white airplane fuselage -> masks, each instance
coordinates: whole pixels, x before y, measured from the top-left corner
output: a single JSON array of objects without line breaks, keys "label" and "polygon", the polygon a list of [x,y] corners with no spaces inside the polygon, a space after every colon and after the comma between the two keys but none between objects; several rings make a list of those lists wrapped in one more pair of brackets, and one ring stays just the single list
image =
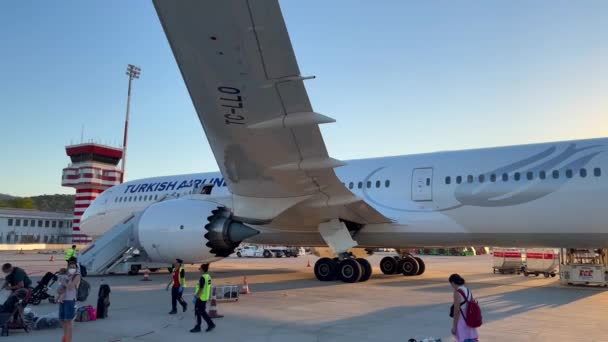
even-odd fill
[{"label": "white airplane fuselage", "polygon": [[[392,223],[364,225],[353,237],[361,247],[391,247],[484,245],[503,246],[595,247],[608,245],[608,139],[596,139],[549,143],[356,160],[349,161],[347,165],[336,169],[337,176],[353,193],[390,219]],[[209,198],[228,198],[230,194],[221,174],[216,172],[151,178],[136,180],[112,187],[101,194],[84,213],[80,228],[87,234],[99,236],[120,222],[168,196],[179,197],[191,197],[195,187],[204,184],[216,184]],[[316,229],[305,229],[300,221],[286,222],[282,220],[280,226],[273,222],[253,227],[261,232],[247,241],[256,243],[319,246],[326,245]]]}]

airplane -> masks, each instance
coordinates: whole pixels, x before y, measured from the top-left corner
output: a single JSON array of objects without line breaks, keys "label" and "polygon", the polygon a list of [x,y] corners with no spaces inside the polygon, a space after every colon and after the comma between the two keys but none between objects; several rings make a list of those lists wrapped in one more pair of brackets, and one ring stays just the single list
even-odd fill
[{"label": "airplane", "polygon": [[[331,253],[315,262],[314,274],[321,281],[341,280],[350,283],[368,280],[373,271],[362,250],[379,247],[403,249],[419,246],[462,246],[481,245],[535,247],[594,247],[608,245],[608,183],[606,179],[608,139],[604,138],[343,161],[328,156],[318,125],[336,121],[313,111],[303,83],[309,78],[300,74],[278,1],[191,1],[152,0],[218,165],[219,172],[150,178],[126,182],[104,191],[83,214],[80,228],[87,234],[99,236],[126,219],[137,216],[134,242],[152,261],[169,263],[178,257],[189,263],[215,261],[230,255],[241,242],[324,247]],[[404,253],[399,257],[384,257],[379,264],[383,273],[413,276],[423,274],[426,266],[421,258]]]}]

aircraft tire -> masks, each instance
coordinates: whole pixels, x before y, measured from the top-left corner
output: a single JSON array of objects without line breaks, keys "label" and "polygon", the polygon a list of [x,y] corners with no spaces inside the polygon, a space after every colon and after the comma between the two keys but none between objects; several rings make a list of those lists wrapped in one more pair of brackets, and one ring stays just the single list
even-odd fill
[{"label": "aircraft tire", "polygon": [[361,266],[363,272],[361,277],[359,281],[362,282],[369,280],[372,274],[372,268],[370,262],[363,258],[358,258],[357,261]]},{"label": "aircraft tire", "polygon": [[394,257],[388,256],[382,259],[380,263],[380,268],[383,273],[389,275],[398,273],[399,267],[399,263]]},{"label": "aircraft tire", "polygon": [[353,283],[357,282],[362,278],[363,272],[361,264],[355,259],[348,258],[341,261],[338,265],[337,271],[339,279],[346,283]]},{"label": "aircraft tire", "polygon": [[400,264],[400,269],[401,273],[405,276],[413,276],[417,275],[418,272],[420,267],[417,260],[413,257],[408,255],[403,258],[401,263]]},{"label": "aircraft tire", "polygon": [[418,276],[424,274],[425,270],[425,264],[422,258],[418,257],[414,257],[418,263],[419,267],[419,269],[416,275]]},{"label": "aircraft tire", "polygon": [[337,263],[333,260],[329,258],[321,258],[315,263],[314,267],[314,271],[316,278],[320,281],[332,281],[336,279],[337,273],[336,271],[337,267]]}]

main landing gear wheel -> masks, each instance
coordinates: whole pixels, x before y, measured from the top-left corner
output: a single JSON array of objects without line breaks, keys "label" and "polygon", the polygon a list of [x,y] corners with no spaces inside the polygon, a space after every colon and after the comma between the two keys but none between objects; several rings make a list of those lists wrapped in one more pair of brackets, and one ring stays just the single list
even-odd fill
[{"label": "main landing gear wheel", "polygon": [[363,272],[361,277],[359,281],[362,282],[369,280],[372,274],[372,269],[371,265],[368,260],[361,258],[356,259],[356,260],[361,266]]},{"label": "main landing gear wheel", "polygon": [[389,256],[387,256],[382,259],[380,263],[380,268],[383,273],[389,275],[398,273],[398,271],[399,261],[393,257]]},{"label": "main landing gear wheel", "polygon": [[321,258],[315,263],[314,270],[315,275],[319,281],[332,281],[336,279],[336,275],[337,263],[333,260],[329,258]]},{"label": "main landing gear wheel", "polygon": [[417,260],[414,257],[410,256],[405,256],[402,260],[400,264],[400,270],[403,275],[408,276],[414,276],[418,274],[420,267]]},{"label": "main landing gear wheel", "polygon": [[419,267],[419,269],[416,275],[422,275],[425,271],[425,265],[424,261],[420,258],[418,257],[414,257],[418,263]]},{"label": "main landing gear wheel", "polygon": [[338,278],[344,282],[349,283],[354,283],[360,280],[363,274],[362,265],[355,259],[345,259],[340,261],[338,265]]}]

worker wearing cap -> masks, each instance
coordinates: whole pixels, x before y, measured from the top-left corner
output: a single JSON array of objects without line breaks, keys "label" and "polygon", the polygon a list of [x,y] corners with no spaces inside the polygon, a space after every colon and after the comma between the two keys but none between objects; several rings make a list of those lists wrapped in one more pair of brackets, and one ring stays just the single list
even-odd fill
[{"label": "worker wearing cap", "polygon": [[72,245],[71,248],[66,251],[65,258],[64,258],[67,263],[69,264],[69,262],[73,259],[75,260],[77,256],[76,247],[76,245]]},{"label": "worker wearing cap", "polygon": [[177,314],[177,302],[179,301],[183,309],[183,312],[187,311],[187,304],[182,297],[184,289],[186,286],[185,271],[183,265],[183,260],[178,258],[174,264],[174,269],[172,278],[169,284],[173,284],[171,292],[172,305],[172,309],[169,314]]},{"label": "worker wearing cap", "polygon": [[207,325],[206,333],[213,330],[216,326],[211,319],[206,310],[206,305],[210,298],[211,292],[211,277],[208,272],[209,270],[209,264],[202,264],[199,268],[201,275],[198,283],[195,288],[195,299],[194,297],[195,306],[196,326],[189,332],[196,333],[201,331],[202,318],[206,321]]}]

